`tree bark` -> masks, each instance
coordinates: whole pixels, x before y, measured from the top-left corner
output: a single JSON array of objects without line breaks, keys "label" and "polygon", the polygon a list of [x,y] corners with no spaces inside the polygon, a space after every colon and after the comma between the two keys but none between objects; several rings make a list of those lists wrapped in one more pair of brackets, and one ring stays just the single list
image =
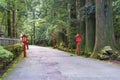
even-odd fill
[{"label": "tree bark", "polygon": [[[36,32],[35,22],[33,22],[33,34],[34,38],[33,36],[34,40],[34,44],[35,44]],[[33,19],[35,19],[35,11],[33,11]]]},{"label": "tree bark", "polygon": [[95,53],[101,50],[103,47],[108,46],[113,46],[114,42],[113,44],[114,40],[114,33],[113,29],[112,16],[112,0],[96,0],[96,26],[95,41],[94,51],[93,54],[90,56],[94,56],[94,52]]},{"label": "tree bark", "polygon": [[12,37],[15,38],[16,38],[16,10],[13,10],[12,13],[13,17],[12,15],[13,23]]},{"label": "tree bark", "polygon": [[7,19],[8,31],[8,37],[11,37],[11,15],[10,11],[7,11]]},{"label": "tree bark", "polygon": [[[95,14],[93,13],[88,14],[86,11],[86,21],[85,34],[85,51],[86,53],[91,52],[93,51],[95,39]],[[88,8],[92,6],[93,6],[94,2],[93,0],[86,0],[86,7]]]}]

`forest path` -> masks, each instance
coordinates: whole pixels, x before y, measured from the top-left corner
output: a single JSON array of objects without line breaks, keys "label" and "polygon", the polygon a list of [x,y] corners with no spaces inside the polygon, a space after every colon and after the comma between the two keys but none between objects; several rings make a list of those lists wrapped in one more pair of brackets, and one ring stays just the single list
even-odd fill
[{"label": "forest path", "polygon": [[85,58],[78,56],[70,56],[70,54],[66,52],[61,51],[50,48],[35,46],[30,46],[30,48],[27,52],[27,57],[23,59],[9,75],[3,80],[120,80],[120,66],[115,65],[111,63],[101,62],[101,61]]}]

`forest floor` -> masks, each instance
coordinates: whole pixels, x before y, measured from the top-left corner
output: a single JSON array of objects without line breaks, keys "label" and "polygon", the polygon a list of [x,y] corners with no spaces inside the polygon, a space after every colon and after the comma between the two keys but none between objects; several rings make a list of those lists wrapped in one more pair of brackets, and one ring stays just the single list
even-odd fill
[{"label": "forest floor", "polygon": [[8,76],[4,79],[2,80],[120,80],[119,73],[120,75],[120,65],[116,65],[110,62],[106,62],[93,59],[85,58],[78,56],[72,56],[69,53],[54,49],[50,48],[35,46],[30,46],[30,48],[27,52],[27,57],[20,61],[18,65],[10,72]]}]

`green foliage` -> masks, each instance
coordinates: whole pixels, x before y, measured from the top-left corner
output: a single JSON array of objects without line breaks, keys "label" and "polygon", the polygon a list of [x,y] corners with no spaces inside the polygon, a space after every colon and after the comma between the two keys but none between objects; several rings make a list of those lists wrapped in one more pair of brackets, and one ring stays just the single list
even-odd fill
[{"label": "green foliage", "polygon": [[0,47],[0,70],[6,67],[7,64],[13,60],[13,54],[9,51],[5,49],[1,46]]},{"label": "green foliage", "polygon": [[81,11],[83,15],[81,20],[84,21],[86,17],[87,18],[91,18],[90,17],[91,14],[95,14],[95,5],[87,5],[83,7],[79,10]]},{"label": "green foliage", "polygon": [[120,18],[120,14],[119,16],[120,13],[119,8],[120,10],[120,6],[118,5],[120,5],[120,1],[118,0],[114,2],[113,5],[113,15],[114,13],[113,18],[114,22],[113,20],[114,23],[114,27],[116,35],[120,35],[120,22],[119,24]]},{"label": "green foliage", "polygon": [[120,40],[119,42],[120,38],[120,0],[114,0],[113,3],[113,23],[115,34],[116,42],[118,46],[118,49],[120,49],[119,45],[120,47]]},{"label": "green foliage", "polygon": [[[5,46],[4,49],[1,45],[0,48],[0,70],[1,72],[6,70],[7,69],[9,64],[12,64],[10,63],[14,61],[13,60],[19,56],[23,51],[23,44],[17,44],[13,45]],[[0,79],[1,79],[1,78],[0,77]]]},{"label": "green foliage", "polygon": [[11,60],[13,57],[13,55],[10,51],[3,49],[4,48],[0,46],[0,59],[10,58]]},{"label": "green foliage", "polygon": [[8,62],[12,61],[13,59],[14,58],[15,58],[23,52],[23,45],[19,44],[17,44],[15,45],[5,46],[4,49],[1,45],[0,48],[0,60],[4,60]]},{"label": "green foliage", "polygon": [[95,14],[95,5],[86,5],[88,6],[83,6],[85,7],[81,8],[81,11],[83,11],[83,14],[90,15],[91,14]]},{"label": "green foliage", "polygon": [[9,45],[4,47],[5,49],[13,53],[14,57],[15,58],[20,55],[23,51],[23,44],[17,44],[13,45]]},{"label": "green foliage", "polygon": [[115,35],[120,37],[120,25],[119,27],[120,24],[116,24],[115,26],[114,24]]},{"label": "green foliage", "polygon": [[0,11],[3,12],[6,10],[9,10],[6,6],[0,3]]}]

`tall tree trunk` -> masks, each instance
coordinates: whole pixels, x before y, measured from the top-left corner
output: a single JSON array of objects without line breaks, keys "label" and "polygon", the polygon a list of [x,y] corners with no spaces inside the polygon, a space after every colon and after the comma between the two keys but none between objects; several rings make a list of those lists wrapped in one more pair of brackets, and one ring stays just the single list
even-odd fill
[{"label": "tall tree trunk", "polygon": [[[93,51],[95,39],[95,14],[93,13],[87,13],[86,11],[86,21],[85,34],[85,51],[86,53],[91,52]],[[90,9],[93,5],[94,3],[94,1],[92,0],[86,0],[86,5],[87,9]],[[91,10],[89,10],[89,11],[90,11]],[[90,7],[90,8],[89,8],[89,7]]]},{"label": "tall tree trunk", "polygon": [[13,17],[12,15],[13,21],[13,28],[12,33],[13,33],[12,37],[15,38],[16,38],[16,10],[13,10],[12,13]]},{"label": "tall tree trunk", "polygon": [[76,0],[72,0],[70,4],[70,26],[68,30],[69,36],[69,41],[71,42],[68,42],[72,45],[73,49],[75,46],[75,42],[74,44],[75,40],[75,35],[78,33],[77,22],[76,23],[77,18],[76,5]]},{"label": "tall tree trunk", "polygon": [[11,15],[10,11],[7,11],[7,19],[8,31],[8,37],[11,37]]},{"label": "tall tree trunk", "polygon": [[[116,46],[115,39],[114,29],[113,24],[113,19],[112,15],[113,17],[112,12],[112,0],[108,0],[110,1],[106,1],[106,4],[108,8],[106,12],[106,20],[107,18],[106,22],[107,20],[106,24],[108,28],[108,35],[109,33],[108,39],[110,39],[110,43],[108,43],[112,45],[110,46]],[[110,25],[111,28],[109,28]]]},{"label": "tall tree trunk", "polygon": [[83,38],[81,44],[81,51],[84,51],[85,49],[85,20],[83,20],[83,18],[84,14],[83,14],[81,9],[85,6],[85,0],[77,0],[77,10],[78,8],[77,12],[78,10],[77,15],[79,22],[78,20],[79,28],[79,32],[77,33],[82,34]]},{"label": "tall tree trunk", "polygon": [[[35,44],[36,32],[35,33],[36,29],[35,26],[35,22],[33,22],[33,34],[34,38],[33,36],[34,40],[34,44]],[[35,11],[33,11],[33,19],[35,19]]]},{"label": "tall tree trunk", "polygon": [[94,53],[90,56],[93,56],[95,52],[99,51],[105,46],[113,46],[114,38],[113,31],[114,33],[113,29],[112,18],[112,0],[96,0],[96,27],[95,40]]}]

